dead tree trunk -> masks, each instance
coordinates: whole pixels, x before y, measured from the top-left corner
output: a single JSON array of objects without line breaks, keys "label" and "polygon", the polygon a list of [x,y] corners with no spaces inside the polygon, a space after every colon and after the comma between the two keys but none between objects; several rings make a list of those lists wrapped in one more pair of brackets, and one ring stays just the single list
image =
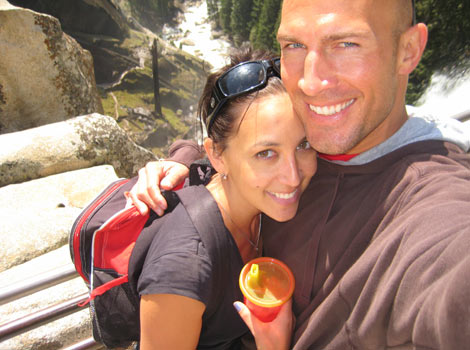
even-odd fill
[{"label": "dead tree trunk", "polygon": [[158,71],[158,56],[157,39],[154,39],[151,51],[152,53],[152,67],[153,73],[154,89],[155,111],[155,115],[159,118],[163,118],[160,96],[159,74]]}]

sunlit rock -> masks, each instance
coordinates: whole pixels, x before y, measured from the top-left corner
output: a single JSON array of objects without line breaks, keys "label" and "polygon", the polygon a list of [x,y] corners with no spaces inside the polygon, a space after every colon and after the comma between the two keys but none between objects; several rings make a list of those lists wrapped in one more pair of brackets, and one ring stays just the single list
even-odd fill
[{"label": "sunlit rock", "polygon": [[10,5],[6,0],[0,0],[0,134],[26,129],[63,120],[80,115],[96,112],[102,113],[103,110],[95,82],[92,56],[85,50],[71,37],[63,33],[59,21],[53,17]]}]

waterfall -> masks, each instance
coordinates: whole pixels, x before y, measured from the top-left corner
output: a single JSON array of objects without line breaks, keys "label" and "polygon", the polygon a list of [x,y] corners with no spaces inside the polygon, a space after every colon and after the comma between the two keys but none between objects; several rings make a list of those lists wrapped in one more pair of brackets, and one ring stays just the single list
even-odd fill
[{"label": "waterfall", "polygon": [[218,37],[215,39],[211,24],[208,18],[206,1],[199,1],[196,3],[189,5],[185,11],[182,22],[176,30],[165,26],[163,30],[163,39],[169,42],[173,42],[176,47],[181,47],[182,50],[202,59],[206,61],[212,65],[214,69],[224,66],[226,62],[225,57],[227,50],[232,44],[220,33],[216,33]]}]

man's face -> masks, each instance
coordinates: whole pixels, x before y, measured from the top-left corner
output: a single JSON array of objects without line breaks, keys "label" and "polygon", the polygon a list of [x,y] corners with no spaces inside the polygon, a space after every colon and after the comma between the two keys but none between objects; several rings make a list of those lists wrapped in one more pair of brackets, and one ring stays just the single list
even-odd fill
[{"label": "man's face", "polygon": [[297,112],[301,117],[306,129],[308,139],[312,146],[320,152],[329,154],[360,153],[382,142],[396,132],[406,119],[404,100],[407,79],[397,73],[397,55],[399,36],[397,26],[396,5],[397,1],[383,0],[284,0],[281,24],[277,35],[281,46],[281,75]]}]

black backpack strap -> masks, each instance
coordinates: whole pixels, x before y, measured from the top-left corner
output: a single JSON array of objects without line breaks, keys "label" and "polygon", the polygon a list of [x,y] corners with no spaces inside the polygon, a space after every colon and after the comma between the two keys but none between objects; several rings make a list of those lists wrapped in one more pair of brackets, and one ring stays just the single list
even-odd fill
[{"label": "black backpack strap", "polygon": [[167,203],[167,208],[164,215],[161,217],[151,210],[149,218],[147,221],[136,242],[129,260],[128,276],[129,284],[137,304],[141,301],[137,290],[137,284],[149,249],[152,241],[162,225],[168,213],[172,212],[173,210],[181,201],[175,191],[163,191],[161,192]]},{"label": "black backpack strap", "polygon": [[[227,249],[230,249],[228,245],[228,241],[225,236],[225,227],[217,205],[209,191],[203,185],[197,186],[190,186],[176,192],[196,228],[211,260],[213,269],[213,276],[215,285],[220,285],[223,280],[222,270],[224,259]],[[211,315],[215,310],[223,292],[223,288],[219,288],[216,295],[212,296],[212,308],[207,309],[207,315]]]},{"label": "black backpack strap", "polygon": [[212,166],[207,157],[196,161],[191,164],[189,170],[189,185],[193,186],[194,185],[207,185],[216,171]]}]

